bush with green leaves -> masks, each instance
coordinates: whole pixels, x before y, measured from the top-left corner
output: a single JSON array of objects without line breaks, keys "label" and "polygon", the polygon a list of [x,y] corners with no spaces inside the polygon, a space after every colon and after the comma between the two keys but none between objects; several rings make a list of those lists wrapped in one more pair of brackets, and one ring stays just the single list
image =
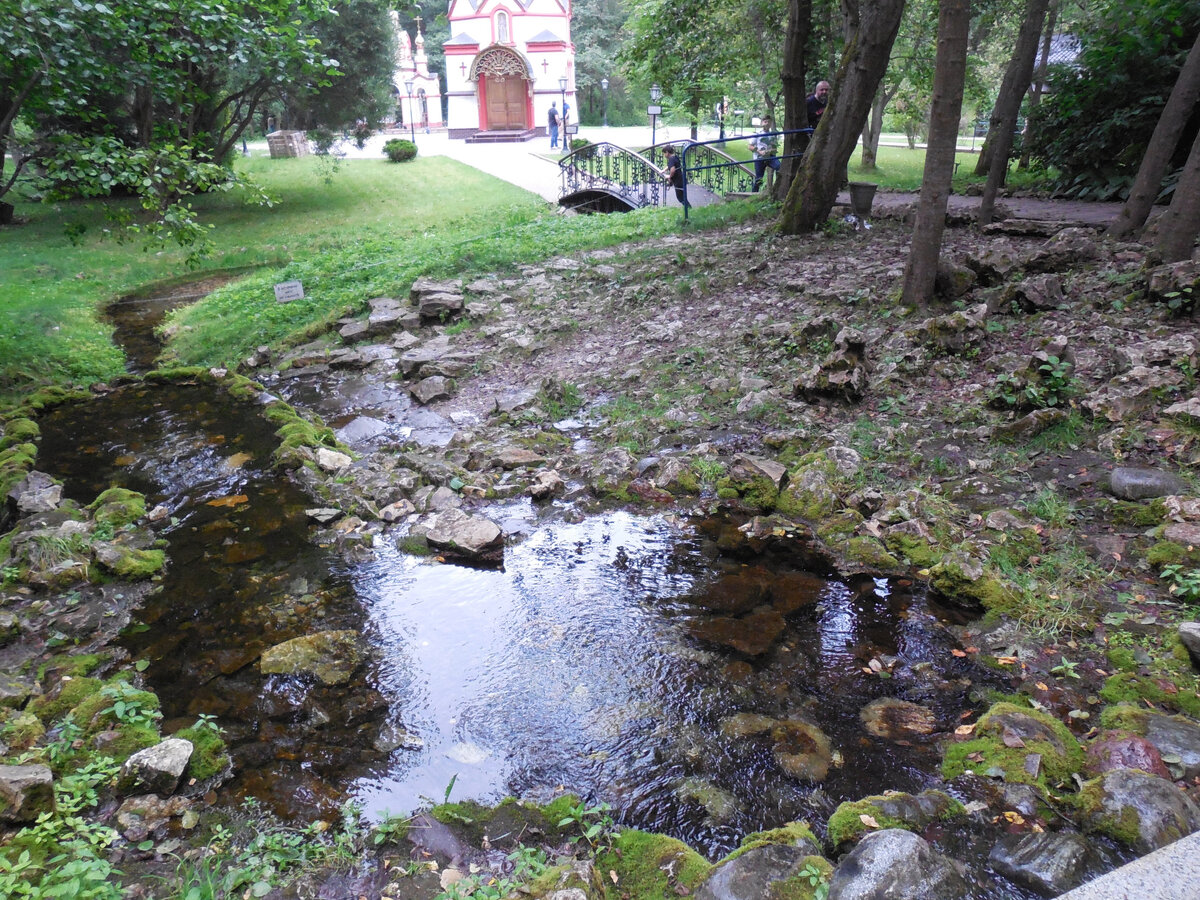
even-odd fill
[{"label": "bush with green leaves", "polygon": [[390,161],[398,163],[410,161],[416,158],[417,154],[417,145],[410,140],[395,138],[386,142],[384,146],[384,151]]},{"label": "bush with green leaves", "polygon": [[[1073,64],[1051,67],[1049,95],[1031,113],[1027,141],[1034,156],[1057,172],[1056,187],[1063,195],[1092,200],[1110,200],[1126,195],[1166,101],[1200,28],[1200,6],[1192,0],[1140,0],[1136,3],[1098,3],[1095,14],[1077,32],[1082,49]],[[1195,129],[1187,130],[1176,152],[1166,184],[1171,190],[1189,149]]]}]

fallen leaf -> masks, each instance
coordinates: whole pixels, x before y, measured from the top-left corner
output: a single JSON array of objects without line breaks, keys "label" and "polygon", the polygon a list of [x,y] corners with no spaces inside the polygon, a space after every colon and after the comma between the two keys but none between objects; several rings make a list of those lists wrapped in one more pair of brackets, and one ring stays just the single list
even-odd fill
[{"label": "fallen leaf", "polygon": [[1024,748],[1026,745],[1022,738],[1010,729],[1005,728],[1002,734],[1002,741],[1006,747],[1013,748]]},{"label": "fallen leaf", "polygon": [[1037,682],[1035,685],[1039,690],[1044,691],[1048,691],[1048,686],[1043,682]]},{"label": "fallen leaf", "polygon": [[1112,555],[1114,559],[1118,562],[1122,560],[1122,556],[1119,552],[1114,552],[1110,555]]},{"label": "fallen leaf", "polygon": [[614,884],[618,884],[618,876],[615,870],[610,869],[609,874],[610,879]]},{"label": "fallen leaf", "polygon": [[974,732],[976,725],[973,723],[959,726],[955,730],[955,735],[964,736],[972,734]]},{"label": "fallen leaf", "polygon": [[1014,656],[996,656],[996,662],[1000,665],[1012,665],[1018,662],[1018,658]]},{"label": "fallen leaf", "polygon": [[1015,825],[1020,825],[1025,823],[1025,818],[1015,811],[1006,811],[1003,815],[1008,822]]},{"label": "fallen leaf", "polygon": [[861,822],[868,828],[879,828],[877,821],[871,816],[867,814],[861,814],[859,817]]},{"label": "fallen leaf", "polygon": [[966,759],[971,762],[978,763],[984,760],[983,752],[977,751],[967,755]]},{"label": "fallen leaf", "polygon": [[951,650],[951,654],[956,657],[961,658],[966,657],[968,654],[964,651],[956,648]]},{"label": "fallen leaf", "polygon": [[969,654],[979,653],[979,648],[975,646],[969,646],[964,649]]},{"label": "fallen leaf", "polygon": [[241,505],[249,502],[248,496],[244,495],[232,495],[208,501],[206,505],[213,507],[231,507]]}]

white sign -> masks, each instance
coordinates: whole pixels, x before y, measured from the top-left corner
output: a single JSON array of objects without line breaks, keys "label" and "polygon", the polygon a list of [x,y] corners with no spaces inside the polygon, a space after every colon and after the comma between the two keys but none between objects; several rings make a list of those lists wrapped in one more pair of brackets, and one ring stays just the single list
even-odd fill
[{"label": "white sign", "polygon": [[567,125],[565,128],[565,134],[571,135],[578,134],[579,129],[579,125]]},{"label": "white sign", "polygon": [[662,114],[662,107],[658,105],[652,105],[647,108],[647,115],[657,116]]},{"label": "white sign", "polygon": [[284,303],[304,298],[302,282],[297,280],[279,283],[274,286],[274,291],[277,302]]}]

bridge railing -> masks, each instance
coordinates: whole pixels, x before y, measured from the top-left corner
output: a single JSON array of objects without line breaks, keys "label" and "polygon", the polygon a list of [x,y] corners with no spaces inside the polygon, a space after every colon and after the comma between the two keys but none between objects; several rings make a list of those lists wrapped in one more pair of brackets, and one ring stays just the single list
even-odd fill
[{"label": "bridge railing", "polygon": [[644,155],[608,142],[601,142],[587,145],[560,159],[561,197],[588,190],[603,191],[620,197],[633,208],[661,205],[666,172]]},{"label": "bridge railing", "polygon": [[[752,192],[755,179],[754,160],[746,161],[736,160],[722,150],[717,149],[714,145],[731,143],[729,139],[683,144],[681,160],[686,192],[686,185],[697,184],[717,193]],[[777,137],[784,144],[788,135],[812,135],[814,128],[805,128],[753,134],[735,139],[747,141],[761,137]],[[803,157],[804,151],[789,154],[779,153],[775,158],[782,160]],[[691,205],[684,202],[684,215],[686,220]]]}]

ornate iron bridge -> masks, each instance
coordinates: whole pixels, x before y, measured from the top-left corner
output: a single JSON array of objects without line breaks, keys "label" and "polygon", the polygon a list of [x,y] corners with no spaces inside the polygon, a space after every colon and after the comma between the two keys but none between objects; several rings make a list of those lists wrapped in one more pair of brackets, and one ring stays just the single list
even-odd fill
[{"label": "ornate iron bridge", "polygon": [[[725,198],[728,194],[752,192],[755,178],[753,164],[735,159],[718,146],[747,137],[697,143],[676,141],[664,142],[636,151],[606,142],[590,144],[562,158],[559,163],[561,182],[559,205],[582,212],[607,212],[628,211],[648,206],[662,206],[676,195],[666,179],[666,146],[679,146],[688,205],[699,205]],[[778,136],[799,133],[811,134],[812,128],[798,131],[769,133]]]}]

